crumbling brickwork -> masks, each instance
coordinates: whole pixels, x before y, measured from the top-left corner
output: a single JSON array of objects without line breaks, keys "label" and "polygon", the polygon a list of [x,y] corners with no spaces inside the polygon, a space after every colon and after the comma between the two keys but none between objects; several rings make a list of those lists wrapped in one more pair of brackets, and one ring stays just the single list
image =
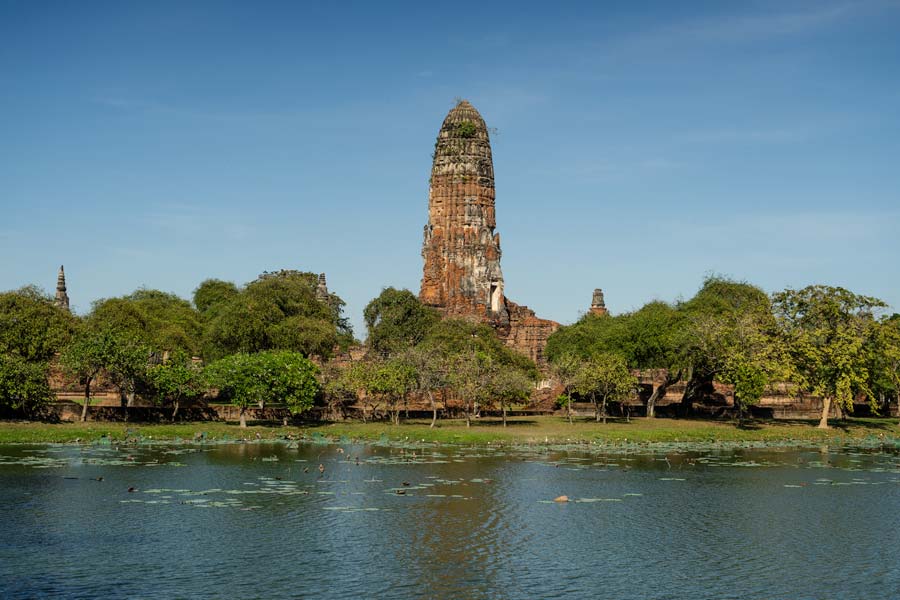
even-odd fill
[{"label": "crumbling brickwork", "polygon": [[494,175],[488,127],[478,112],[468,101],[461,101],[449,112],[440,129],[435,146],[429,196],[429,219],[425,227],[422,253],[424,266],[420,297],[423,303],[438,308],[445,316],[474,318],[492,324],[506,343],[541,364],[546,338],[560,326],[555,322],[537,318],[532,310],[507,300],[504,293],[504,281],[500,264],[501,253],[499,233],[495,232],[496,222]]}]

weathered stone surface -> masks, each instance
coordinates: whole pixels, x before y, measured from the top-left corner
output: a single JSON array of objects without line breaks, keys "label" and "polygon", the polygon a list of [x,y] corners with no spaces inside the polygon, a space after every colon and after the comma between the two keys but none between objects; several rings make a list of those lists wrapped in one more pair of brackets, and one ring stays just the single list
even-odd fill
[{"label": "weathered stone surface", "polygon": [[325,273],[320,273],[318,277],[316,290],[315,295],[316,295],[316,299],[322,302],[327,302],[329,297],[329,291],[328,291]]},{"label": "weathered stone surface", "polygon": [[424,303],[441,309],[447,316],[472,316],[504,322],[509,318],[503,298],[503,279],[500,263],[501,252],[499,235],[495,233],[495,194],[492,158],[488,130],[479,113],[468,102],[463,101],[450,111],[442,125],[435,146],[429,198],[429,220],[425,227],[423,249],[424,268],[420,297]]},{"label": "weathered stone surface", "polygon": [[58,276],[55,298],[55,304],[60,307],[70,311],[69,298],[67,294],[66,282],[65,278],[64,267],[61,265],[59,269]]},{"label": "weathered stone surface", "polygon": [[599,316],[608,314],[602,289],[598,288],[593,291],[592,302],[589,310],[590,314]]},{"label": "weathered stone surface", "polygon": [[509,314],[509,325],[497,325],[498,333],[505,343],[528,357],[540,366],[545,364],[544,350],[547,340],[551,334],[559,328],[559,324],[553,321],[536,317],[535,313],[526,306],[520,306],[509,300],[505,300]]},{"label": "weathered stone surface", "polygon": [[430,183],[428,223],[425,227],[422,253],[424,266],[420,297],[423,303],[438,308],[445,316],[474,318],[491,324],[506,343],[539,363],[543,364],[543,349],[550,334],[560,326],[556,322],[537,318],[532,310],[507,300],[504,293],[504,281],[500,264],[501,253],[499,233],[495,232],[496,223],[494,175],[488,127],[478,112],[468,101],[461,101],[447,115],[437,137]]}]

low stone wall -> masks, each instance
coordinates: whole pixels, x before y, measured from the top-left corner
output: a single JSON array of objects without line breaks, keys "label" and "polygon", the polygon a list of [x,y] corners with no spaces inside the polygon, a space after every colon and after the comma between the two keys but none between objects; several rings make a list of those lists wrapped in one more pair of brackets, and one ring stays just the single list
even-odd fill
[{"label": "low stone wall", "polygon": [[[125,422],[171,422],[172,409],[153,406],[139,406],[123,407],[119,405],[93,405],[89,408],[88,421]],[[240,421],[240,408],[229,404],[199,404],[180,408],[175,421]],[[256,407],[247,409],[246,415],[247,421],[281,422],[292,421],[293,417],[287,408],[282,406],[273,406],[262,409]],[[82,404],[64,401],[51,404],[48,410],[48,419],[52,421],[75,422],[80,421],[82,410]],[[307,413],[303,416],[307,418],[316,415]]]}]

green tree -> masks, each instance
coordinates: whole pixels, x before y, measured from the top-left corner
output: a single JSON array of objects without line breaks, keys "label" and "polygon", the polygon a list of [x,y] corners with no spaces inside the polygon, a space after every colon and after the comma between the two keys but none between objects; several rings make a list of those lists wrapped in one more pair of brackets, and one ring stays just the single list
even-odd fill
[{"label": "green tree", "polygon": [[660,301],[653,301],[634,312],[616,316],[607,315],[597,316],[589,314],[571,326],[562,327],[549,338],[546,353],[551,363],[558,362],[559,358],[565,355],[581,360],[588,360],[597,355],[615,354],[623,358],[630,369],[661,370],[665,375],[661,384],[655,388],[647,404],[647,417],[654,417],[656,402],[665,396],[667,389],[682,379],[686,369],[685,340],[685,315],[675,307]]},{"label": "green tree", "polygon": [[804,389],[823,398],[823,408],[819,428],[828,428],[828,416],[833,402],[840,409],[852,411],[854,395],[861,394],[874,403],[875,397],[870,387],[870,360],[877,329],[875,311],[886,306],[884,302],[876,298],[858,295],[840,287],[816,285],[799,290],[788,289],[774,295],[774,310],[786,347]]},{"label": "green tree", "polygon": [[14,355],[29,362],[47,362],[69,342],[77,325],[77,320],[68,312],[54,305],[53,301],[36,287],[30,286],[15,291],[0,293],[0,355]]},{"label": "green tree", "polygon": [[572,378],[572,388],[581,396],[590,398],[595,410],[595,420],[599,422],[601,418],[605,425],[607,418],[607,406],[609,402],[625,402],[636,388],[638,381],[636,377],[631,374],[624,359],[618,354],[596,354],[590,359],[579,364]]},{"label": "green tree", "polygon": [[491,402],[489,382],[490,372],[497,365],[488,353],[478,350],[473,352],[461,352],[451,355],[449,359],[449,370],[447,379],[448,387],[454,391],[463,401],[466,422],[466,426],[470,427],[473,416],[477,411],[479,405]]},{"label": "green tree", "polygon": [[535,364],[528,358],[505,345],[490,326],[461,319],[443,319],[433,325],[420,345],[424,348],[436,350],[446,357],[450,358],[460,355],[472,356],[475,352],[480,352],[499,365],[518,369],[535,378],[538,372]]},{"label": "green tree", "polygon": [[604,353],[619,353],[625,360],[629,367],[642,370],[661,370],[665,374],[662,383],[655,387],[648,399],[646,415],[650,418],[655,417],[655,409],[657,402],[665,396],[669,387],[679,382],[684,375],[686,368],[685,351],[685,320],[680,311],[668,304],[660,301],[655,301],[646,305],[639,310],[624,317],[618,343],[603,349]]},{"label": "green tree", "polygon": [[415,386],[415,373],[413,368],[404,361],[398,358],[376,359],[369,362],[368,368],[363,371],[363,388],[367,394],[383,402],[389,414],[392,423],[396,425],[400,424],[400,414],[399,403]]},{"label": "green tree", "polygon": [[193,297],[193,303],[197,310],[205,317],[209,316],[219,307],[236,297],[240,293],[237,287],[234,283],[216,279],[206,279],[194,290]]},{"label": "green tree", "polygon": [[438,414],[434,393],[447,386],[448,382],[447,369],[447,357],[436,349],[419,346],[409,348],[398,356],[398,360],[410,368],[413,379],[413,387],[412,391],[425,394],[429,401],[432,411],[432,420],[429,428],[434,428],[437,422]]},{"label": "green tree", "polygon": [[775,322],[769,297],[759,288],[745,282],[738,282],[719,276],[711,276],[706,278],[701,288],[693,298],[679,307],[685,318],[681,349],[688,375],[688,380],[682,401],[683,412],[690,413],[693,401],[703,390],[711,390],[715,380],[737,384],[741,392],[735,396],[741,418],[747,405],[754,403],[759,398],[770,374],[779,371],[778,348]]},{"label": "green tree", "polygon": [[175,421],[178,411],[182,403],[197,400],[204,396],[206,389],[201,366],[194,363],[188,355],[182,352],[174,352],[165,361],[148,368],[147,375],[153,399],[157,404],[172,406],[171,420]]},{"label": "green tree", "polygon": [[49,364],[53,359],[55,354],[65,346],[73,335],[78,320],[68,312],[54,305],[53,300],[33,285],[15,291],[0,293],[0,411],[8,411],[12,414],[31,416],[37,415],[54,398],[48,383]]},{"label": "green tree", "polygon": [[578,375],[585,360],[571,353],[556,354],[550,364],[551,370],[554,376],[563,388],[563,392],[561,398],[566,410],[567,418],[570,424],[573,424],[572,405],[572,394],[575,390]]},{"label": "green tree", "polygon": [[181,351],[193,355],[199,354],[202,331],[202,324],[199,312],[192,307],[190,303],[174,294],[148,289],[140,289],[127,296],[100,300],[94,302],[88,319],[107,328],[124,331],[138,338],[155,352],[161,355],[164,351]]},{"label": "green tree", "polygon": [[501,367],[491,364],[488,368],[488,385],[489,397],[492,401],[496,401],[500,404],[503,426],[507,427],[507,414],[510,403],[528,401],[533,387],[533,379],[523,371],[513,368]]},{"label": "green tree", "polygon": [[344,302],[333,293],[321,301],[316,295],[317,275],[291,270],[263,275],[243,288],[237,294],[212,305],[216,308],[208,310],[204,333],[204,356],[212,360],[236,353],[249,353],[275,349],[295,351],[307,356],[316,355],[328,358],[336,345],[344,347],[353,342],[352,331],[347,320],[342,314]]},{"label": "green tree", "polygon": [[320,387],[317,377],[318,368],[301,354],[289,351],[263,351],[255,354],[233,354],[211,364],[205,369],[208,383],[240,409],[240,427],[246,427],[246,409],[255,404],[262,408],[268,403],[283,402],[294,416],[312,408]]},{"label": "green tree", "polygon": [[30,416],[38,415],[53,399],[53,395],[48,383],[48,367],[46,362],[28,361],[16,354],[0,353],[0,412],[10,411],[14,414],[22,414]]},{"label": "green tree", "polygon": [[133,334],[88,322],[79,329],[72,342],[63,352],[60,357],[60,362],[66,372],[76,377],[84,387],[84,396],[81,421],[86,421],[91,398],[91,387],[100,375],[104,375],[119,389],[120,395],[128,394],[133,388],[134,382],[148,366],[149,350]]},{"label": "green tree", "polygon": [[398,290],[392,287],[387,287],[369,303],[364,310],[364,317],[368,333],[367,342],[370,348],[382,354],[394,353],[419,344],[427,335],[430,330],[439,319],[439,315],[436,310],[421,303],[417,297],[408,290]]},{"label": "green tree", "polygon": [[370,373],[377,361],[367,360],[352,363],[341,373],[341,380],[337,385],[352,391],[358,398],[361,391],[361,398],[363,403],[362,410],[362,417],[364,423],[368,421],[370,414],[373,420],[376,418],[375,409],[375,402],[378,399],[367,391],[368,382],[370,378]]},{"label": "green tree", "polygon": [[900,404],[900,314],[894,314],[889,317],[883,318],[877,327],[870,368],[871,382],[870,388],[877,397],[880,406],[888,406],[891,401]]},{"label": "green tree", "polygon": [[[333,360],[324,365],[320,377],[322,389],[322,394],[328,414],[333,421],[345,418],[345,409],[358,401],[358,390],[362,389],[359,384],[359,380],[351,366],[336,364]],[[366,416],[364,412],[363,417],[365,422]]]}]

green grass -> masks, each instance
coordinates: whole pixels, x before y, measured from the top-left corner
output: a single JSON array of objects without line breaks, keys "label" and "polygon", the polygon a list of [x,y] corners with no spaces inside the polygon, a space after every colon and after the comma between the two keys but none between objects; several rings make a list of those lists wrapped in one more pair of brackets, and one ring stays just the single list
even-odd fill
[{"label": "green grass", "polygon": [[469,428],[460,420],[440,421],[435,429],[428,428],[428,420],[413,420],[396,426],[381,422],[371,423],[352,422],[311,424],[288,427],[256,424],[242,430],[236,423],[200,422],[172,424],[152,424],[100,422],[51,424],[34,422],[0,422],[0,443],[37,443],[91,441],[104,437],[124,439],[129,435],[158,440],[192,440],[197,433],[204,433],[208,439],[256,439],[257,432],[262,439],[280,439],[290,434],[296,437],[317,435],[335,439],[345,438],[362,441],[390,440],[395,441],[419,441],[475,445],[527,443],[643,443],[666,442],[816,442],[839,443],[881,436],[892,439],[900,437],[897,419],[849,419],[845,422],[833,421],[830,430],[817,430],[815,421],[775,421],[755,422],[741,428],[730,422],[683,419],[633,419],[629,423],[617,419],[605,425],[581,418],[571,425],[564,418],[548,416],[512,418],[508,427],[502,427],[499,419],[480,419]]}]

